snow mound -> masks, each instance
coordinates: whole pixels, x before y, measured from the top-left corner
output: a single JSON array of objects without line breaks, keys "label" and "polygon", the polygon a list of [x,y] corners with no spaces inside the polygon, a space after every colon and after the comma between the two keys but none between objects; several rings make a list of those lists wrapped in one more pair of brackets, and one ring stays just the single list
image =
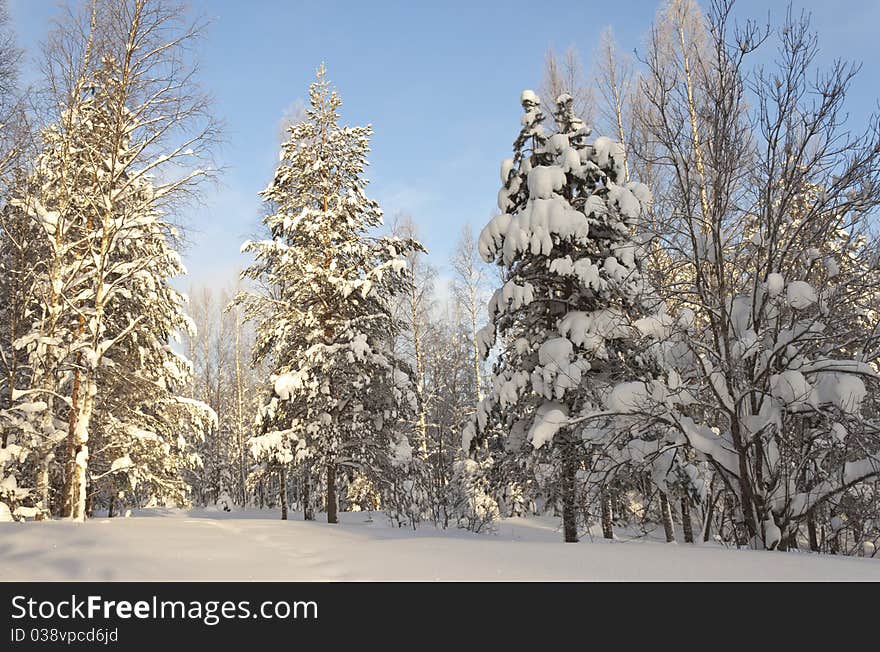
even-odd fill
[{"label": "snow mound", "polygon": [[567,413],[564,406],[555,402],[545,402],[537,409],[534,421],[529,431],[529,439],[535,449],[539,449],[552,440],[561,427],[565,425],[567,421]]},{"label": "snow mound", "polygon": [[788,304],[793,308],[797,310],[803,310],[815,303],[818,299],[815,289],[810,284],[805,281],[793,281],[788,284],[786,291]]}]

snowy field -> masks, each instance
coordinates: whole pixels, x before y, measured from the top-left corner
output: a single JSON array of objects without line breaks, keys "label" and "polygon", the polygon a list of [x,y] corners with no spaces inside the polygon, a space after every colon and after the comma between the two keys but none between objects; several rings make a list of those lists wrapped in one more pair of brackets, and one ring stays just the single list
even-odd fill
[{"label": "snowy field", "polygon": [[342,514],[340,525],[300,521],[300,514],[285,523],[277,519],[277,513],[268,510],[227,513],[204,510],[150,510],[128,518],[95,518],[84,524],[56,521],[45,523],[0,523],[0,581],[42,580],[309,580],[715,580],[880,580],[880,559],[845,558],[799,553],[736,551],[713,545],[670,545],[645,539],[608,542],[588,535],[578,545],[562,545],[556,519],[508,519],[497,524],[496,533],[477,535],[459,530],[438,531],[428,527],[415,531],[391,528],[382,515],[374,515],[374,522],[368,524],[365,513]]}]

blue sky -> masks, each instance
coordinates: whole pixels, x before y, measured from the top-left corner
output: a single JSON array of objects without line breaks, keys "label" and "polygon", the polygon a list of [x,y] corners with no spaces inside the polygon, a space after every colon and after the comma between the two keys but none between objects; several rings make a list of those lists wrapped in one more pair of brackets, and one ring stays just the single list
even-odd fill
[{"label": "blue sky", "polygon": [[[207,189],[204,206],[192,210],[186,219],[193,244],[184,254],[191,278],[181,284],[226,285],[246,261],[239,253],[240,242],[257,228],[260,203],[257,192],[267,185],[277,161],[279,122],[285,110],[304,97],[319,62],[326,62],[329,77],[343,97],[342,119],[349,124],[374,124],[372,147],[369,192],[381,203],[389,220],[398,210],[410,213],[419,225],[421,237],[441,271],[465,222],[479,230],[495,210],[499,162],[508,156],[518,129],[520,91],[539,84],[546,48],[576,46],[587,65],[603,28],[610,25],[624,50],[638,49],[659,5],[656,1],[582,2],[569,4],[570,14],[556,17],[533,1],[353,2],[258,0],[191,0],[192,9],[212,21],[200,52],[203,85],[216,97],[216,114],[226,123],[225,142],[217,156],[225,171],[217,187]],[[880,96],[880,64],[877,60],[876,27],[880,22],[880,2],[865,0],[805,0],[794,5],[812,12],[825,62],[839,56],[864,63],[849,101],[852,128],[861,128]],[[8,0],[19,42],[33,61],[58,4],[54,0]],[[784,2],[737,2],[737,16],[764,19],[769,12],[778,19],[785,11]]]}]

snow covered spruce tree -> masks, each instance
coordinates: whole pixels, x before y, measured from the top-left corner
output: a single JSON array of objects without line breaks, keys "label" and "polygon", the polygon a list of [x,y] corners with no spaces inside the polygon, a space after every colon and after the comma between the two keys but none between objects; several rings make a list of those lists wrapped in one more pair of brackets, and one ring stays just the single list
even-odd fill
[{"label": "snow covered spruce tree", "polygon": [[272,371],[266,400],[257,417],[257,432],[252,448],[284,465],[294,460],[308,488],[313,473],[324,477],[325,501],[328,522],[337,523],[337,477],[340,469],[358,471],[385,494],[385,504],[394,504],[399,512],[408,501],[399,494],[413,488],[400,476],[413,456],[405,424],[414,423],[417,406],[410,368],[392,353],[391,340],[399,326],[392,314],[392,298],[408,289],[405,254],[422,248],[416,241],[368,235],[382,223],[380,206],[365,195],[364,171],[372,128],[339,126],[338,108],[342,102],[325,77],[323,64],[309,90],[310,103],[303,121],[290,125],[273,181],[261,195],[273,209],[263,220],[271,238],[246,242],[241,250],[252,253],[256,260],[242,275],[259,283],[264,292],[241,293],[237,299],[256,326],[255,361],[265,361]]},{"label": "snow covered spruce tree", "polygon": [[606,393],[617,382],[633,376],[642,362],[635,345],[639,333],[632,324],[646,313],[647,288],[640,269],[643,248],[632,232],[651,200],[646,187],[633,181],[624,185],[622,148],[603,136],[588,144],[589,128],[573,113],[571,95],[558,97],[554,133],[545,132],[539,98],[531,90],[522,93],[523,128],[514,145],[515,158],[503,161],[498,205],[501,211],[481,232],[479,244],[481,256],[504,267],[506,280],[489,301],[489,324],[480,332],[485,357],[495,343],[499,343],[490,390],[478,406],[475,422],[464,429],[463,446],[467,451],[483,438],[495,441],[494,453],[522,465],[550,464],[553,484],[559,489],[565,542],[577,542],[578,472],[586,466],[589,449],[583,439],[583,425],[569,425],[572,420],[601,411]]}]

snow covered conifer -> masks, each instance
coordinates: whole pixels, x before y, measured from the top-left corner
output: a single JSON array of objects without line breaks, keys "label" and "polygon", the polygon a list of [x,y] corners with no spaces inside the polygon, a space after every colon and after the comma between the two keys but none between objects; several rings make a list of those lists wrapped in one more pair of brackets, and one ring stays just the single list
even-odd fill
[{"label": "snow covered conifer", "polygon": [[242,275],[259,282],[266,292],[240,294],[237,300],[246,306],[246,317],[256,323],[255,359],[269,361],[271,390],[258,418],[259,437],[252,444],[265,454],[266,446],[292,450],[293,460],[323,471],[328,522],[337,522],[337,473],[340,466],[357,469],[379,488],[392,487],[391,476],[412,459],[412,446],[400,423],[411,422],[417,405],[409,368],[391,351],[392,336],[398,326],[392,314],[392,298],[406,289],[409,282],[403,255],[422,246],[414,241],[368,235],[382,223],[380,206],[365,195],[364,171],[372,128],[339,126],[340,98],[325,78],[323,65],[309,91],[310,103],[303,121],[290,126],[274,178],[262,195],[273,209],[264,219],[270,239],[246,242],[241,249],[253,254],[256,260]]},{"label": "snow covered conifer", "polygon": [[565,542],[577,542],[577,472],[585,465],[587,452],[581,426],[571,425],[577,418],[601,411],[607,391],[616,382],[631,375],[639,360],[633,343],[639,334],[633,323],[645,314],[646,284],[641,273],[642,244],[633,238],[633,229],[650,203],[650,193],[641,183],[623,183],[623,147],[602,136],[589,144],[590,129],[572,112],[572,98],[565,94],[556,99],[555,132],[545,131],[539,98],[531,90],[522,93],[523,127],[514,145],[515,156],[501,164],[502,187],[498,203],[501,214],[493,218],[480,234],[479,251],[485,260],[503,266],[506,280],[489,301],[489,323],[481,334],[484,357],[496,342],[500,343],[490,390],[478,406],[475,423],[465,429],[462,443],[467,451],[478,438],[499,438],[508,457],[530,464],[539,460],[552,466],[561,499]]}]

